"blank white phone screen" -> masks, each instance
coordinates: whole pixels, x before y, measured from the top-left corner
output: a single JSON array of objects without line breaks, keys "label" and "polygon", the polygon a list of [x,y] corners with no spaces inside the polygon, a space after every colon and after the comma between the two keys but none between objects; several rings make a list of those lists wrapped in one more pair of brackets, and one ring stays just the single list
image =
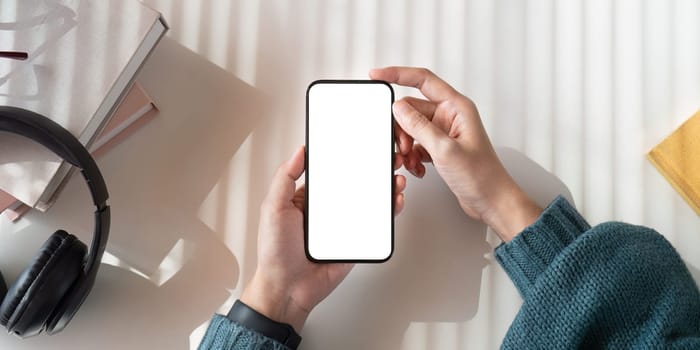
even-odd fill
[{"label": "blank white phone screen", "polygon": [[370,260],[381,261],[389,258],[393,249],[393,157],[392,112],[393,92],[390,85],[380,82],[367,81],[357,82],[319,82],[312,83],[307,92],[307,180],[306,243],[307,255],[314,260]]}]

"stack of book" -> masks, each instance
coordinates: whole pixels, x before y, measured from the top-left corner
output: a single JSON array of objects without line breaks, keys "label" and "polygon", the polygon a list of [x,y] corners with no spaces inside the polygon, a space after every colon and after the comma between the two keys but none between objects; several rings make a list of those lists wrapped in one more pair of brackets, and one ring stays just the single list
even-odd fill
[{"label": "stack of book", "polygon": [[[1,0],[0,8],[0,51],[8,53],[6,58],[0,58],[0,105],[14,106],[34,111],[55,121],[73,134],[97,157],[150,119],[156,110],[152,101],[139,85],[134,83],[137,72],[167,30],[167,26],[159,13],[134,0],[73,1],[69,0]],[[75,169],[39,144],[15,134],[0,131],[0,210],[15,220],[32,207],[44,212],[51,206]]]}]

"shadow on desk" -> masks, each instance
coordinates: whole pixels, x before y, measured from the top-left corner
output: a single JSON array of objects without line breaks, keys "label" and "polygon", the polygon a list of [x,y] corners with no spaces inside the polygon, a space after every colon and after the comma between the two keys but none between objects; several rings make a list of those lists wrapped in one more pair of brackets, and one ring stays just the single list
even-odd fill
[{"label": "shadow on desk", "polygon": [[[55,337],[39,337],[22,341],[9,336],[0,336],[0,348],[25,349],[47,348],[58,349],[92,348],[109,349],[148,348],[189,349],[191,332],[208,319],[236,286],[245,262],[234,256],[224,242],[225,228],[203,224],[197,213],[215,185],[221,185],[222,176],[231,159],[252,130],[263,125],[281,127],[266,118],[265,99],[260,92],[166,37],[141,73],[141,80],[160,108],[161,115],[98,161],[110,188],[113,217],[112,232],[108,250],[117,260],[118,267],[103,265],[93,292],[68,329]],[[491,251],[485,226],[465,217],[449,190],[430,167],[424,179],[409,178],[404,213],[396,219],[395,255],[388,263],[377,265],[358,265],[337,290],[314,311],[305,329],[303,349],[396,349],[400,347],[407,328],[413,322],[438,322],[463,323],[473,318],[479,307],[482,271],[489,261],[483,256]],[[56,227],[62,227],[88,241],[91,229],[89,200],[82,180],[73,178],[52,210],[44,215],[33,213],[24,218],[33,225],[4,241],[8,246],[25,245],[25,241],[36,241],[37,248]],[[512,175],[540,205],[545,205],[560,193],[571,199],[565,186],[552,175],[518,152],[508,149],[498,149],[499,155]],[[257,210],[250,210],[244,216],[248,222],[257,222]],[[255,240],[248,239],[243,250],[255,252]],[[257,168],[237,169],[258,177]],[[219,215],[224,217],[226,201],[220,201]],[[250,186],[268,186],[257,179]],[[248,199],[248,207],[257,207],[254,199]]]},{"label": "shadow on desk", "polygon": [[700,289],[700,270],[690,265],[686,262],[686,264],[688,267],[692,277],[693,277]]},{"label": "shadow on desk", "polygon": [[[223,231],[204,224],[198,216],[198,211],[241,144],[265,115],[261,93],[242,81],[170,39],[166,38],[161,42],[143,70],[139,78],[160,109],[157,117],[98,161],[108,185],[112,210],[112,229],[107,249],[116,267],[102,264],[94,290],[67,329],[58,335],[19,340],[9,335],[0,335],[0,349],[77,349],[81,348],[118,349],[190,349],[190,334],[209,318],[230,296],[240,277],[240,263],[223,242]],[[83,181],[74,176],[53,208],[45,214],[31,213],[22,220],[32,224],[2,242],[10,246],[24,246],[36,241],[36,248],[58,227],[64,228],[89,243],[92,225],[90,201]],[[21,270],[19,266],[12,274],[5,270],[7,279],[13,279]],[[225,201],[218,212],[226,213]]]},{"label": "shadow on desk", "polygon": [[[447,322],[459,324],[471,320],[478,310],[483,268],[489,263],[484,256],[493,250],[486,240],[487,226],[466,217],[453,195],[432,167],[428,166],[424,179],[416,179],[409,175],[406,193],[406,205],[401,215],[396,219],[395,248],[394,256],[386,263],[377,265],[357,265],[341,286],[314,310],[304,330],[303,347],[307,349],[400,349],[407,327],[413,322]],[[505,166],[514,178],[539,205],[545,206],[560,194],[573,203],[570,192],[559,179],[519,152],[508,148],[501,148],[496,151]],[[424,348],[433,348],[429,343]],[[434,338],[427,334],[426,339]]]}]

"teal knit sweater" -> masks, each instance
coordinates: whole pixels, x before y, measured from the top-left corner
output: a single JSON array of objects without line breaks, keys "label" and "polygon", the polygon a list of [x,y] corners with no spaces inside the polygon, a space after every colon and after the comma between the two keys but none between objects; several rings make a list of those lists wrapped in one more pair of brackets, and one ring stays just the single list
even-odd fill
[{"label": "teal knit sweater", "polygon": [[[700,349],[700,293],[686,267],[674,249],[660,234],[649,228],[614,222],[601,224],[592,228],[565,199],[559,197],[548,206],[535,223],[528,227],[510,242],[496,248],[496,257],[517,287],[524,301],[502,344],[503,349],[571,349],[575,348],[642,349],[670,348],[675,349]],[[286,349],[281,344],[234,323],[220,315],[215,314],[199,349]]]}]

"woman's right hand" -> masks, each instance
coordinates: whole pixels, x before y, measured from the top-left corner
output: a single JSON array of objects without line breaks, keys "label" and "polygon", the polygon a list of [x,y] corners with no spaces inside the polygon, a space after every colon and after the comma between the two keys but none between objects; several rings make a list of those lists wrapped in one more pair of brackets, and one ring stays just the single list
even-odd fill
[{"label": "woman's right hand", "polygon": [[519,187],[501,164],[486,133],[475,105],[471,100],[464,96],[427,69],[407,67],[389,67],[370,71],[370,78],[419,89],[427,99],[404,97],[393,104],[394,115],[399,127],[397,131],[399,150],[404,167],[415,176],[422,177],[426,171],[423,162],[432,162],[436,170],[454,194],[465,213],[474,219],[481,220],[494,229],[504,242],[508,242],[527,226],[533,223],[542,211]]}]

